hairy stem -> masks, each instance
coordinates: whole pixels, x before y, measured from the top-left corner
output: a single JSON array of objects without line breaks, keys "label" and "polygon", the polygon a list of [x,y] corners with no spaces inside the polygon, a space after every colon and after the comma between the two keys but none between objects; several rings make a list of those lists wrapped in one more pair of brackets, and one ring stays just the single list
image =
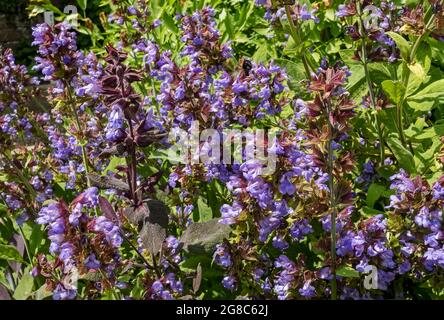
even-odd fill
[{"label": "hairy stem", "polygon": [[130,134],[132,141],[128,151],[130,158],[130,159],[126,161],[129,163],[129,170],[128,174],[129,174],[130,187],[134,203],[137,205],[139,204],[137,192],[136,193],[137,187],[137,170],[136,149],[134,144],[135,142],[135,138],[134,131],[131,119],[127,117],[127,121],[129,126]]},{"label": "hairy stem", "polygon": [[[67,89],[68,99],[68,103],[75,120],[76,124],[76,128],[79,134],[82,134],[82,127],[75,106],[74,98],[73,98],[71,90],[68,83],[66,82],[65,81],[65,86]],[[89,163],[87,158],[87,154],[85,146],[83,142],[81,142],[82,158],[82,160],[87,178],[87,184],[89,188],[91,185],[90,181],[88,177],[89,169]]]},{"label": "hairy stem", "polygon": [[[9,159],[8,155],[3,151],[1,153],[3,157],[6,161],[12,168],[17,176],[20,180],[25,186],[32,198],[33,200],[37,196],[36,192],[28,180],[23,174],[21,169],[17,167],[13,160]],[[36,215],[32,206],[30,207],[31,211],[31,215],[35,217]],[[5,203],[6,205],[6,200]]]},{"label": "hairy stem", "polygon": [[120,234],[121,236],[130,246],[142,260],[144,263],[147,269],[154,269],[145,258],[138,250],[136,246],[132,243],[130,239],[125,235],[123,231],[121,231]]},{"label": "hairy stem", "polygon": [[[335,201],[334,185],[333,166],[333,155],[332,140],[330,137],[328,144],[328,162],[329,178],[330,198],[331,220],[331,261],[332,259],[331,267],[332,279],[331,290],[331,294],[332,300],[336,300],[337,298],[336,268],[336,217],[337,215]],[[329,124],[330,128],[332,126]]]},{"label": "hairy stem", "polygon": [[31,252],[30,251],[28,242],[24,234],[22,227],[19,225],[18,224],[18,228],[21,236],[23,240],[25,249],[27,256],[28,259],[30,264],[32,264]]},{"label": "hairy stem", "polygon": [[330,216],[331,220],[331,246],[330,250],[331,258],[331,271],[332,275],[331,292],[331,296],[332,300],[337,300],[337,291],[336,268],[336,219],[337,215],[336,204],[336,195],[334,185],[335,181],[333,171],[333,159],[334,155],[333,144],[333,132],[334,128],[330,120],[330,115],[331,109],[328,102],[323,106],[327,106],[326,111],[327,111],[326,118],[328,125],[328,164],[329,186],[330,191],[329,198],[329,203],[331,212]]},{"label": "hairy stem", "polygon": [[[290,29],[290,33],[297,46],[301,46],[302,45],[302,41],[299,33],[295,25],[291,16],[290,6],[286,4],[285,9],[287,18],[289,23]],[[306,55],[302,50],[300,54],[302,62],[307,76],[309,79],[311,76],[311,74],[309,66]]]},{"label": "hairy stem", "polygon": [[362,18],[362,14],[360,1],[356,1],[356,5],[358,13],[359,21],[359,31],[362,38],[361,51],[361,60],[363,64],[369,95],[372,109],[374,110],[375,120],[379,142],[380,164],[382,166],[384,165],[385,151],[385,146],[383,134],[383,130],[381,126],[377,112],[376,103],[376,99],[373,86],[368,67],[368,55],[366,45],[366,37],[364,25]]}]

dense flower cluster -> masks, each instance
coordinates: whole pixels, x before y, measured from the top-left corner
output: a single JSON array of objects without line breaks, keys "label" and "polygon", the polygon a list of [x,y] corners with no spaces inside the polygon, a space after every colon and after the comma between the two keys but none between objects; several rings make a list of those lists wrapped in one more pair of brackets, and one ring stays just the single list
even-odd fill
[{"label": "dense flower cluster", "polygon": [[[370,1],[366,1],[361,9],[360,1],[353,1],[340,5],[336,14],[340,18],[359,16],[359,21],[346,27],[346,33],[355,41],[367,38],[371,41],[364,41],[360,46],[366,46],[367,58],[371,61],[376,61],[387,60],[394,63],[399,57],[399,52],[393,39],[385,33],[389,31],[398,31],[400,27],[399,23],[402,15],[402,11],[398,9],[394,3],[383,1],[377,7],[375,3]],[[360,59],[362,49],[358,48],[355,58]]]},{"label": "dense flower cluster", "polygon": [[[99,197],[97,188],[93,187],[86,190],[75,199],[68,208],[64,202],[54,202],[42,208],[35,222],[48,226],[48,237],[51,242],[49,250],[51,254],[57,255],[59,260],[59,266],[65,278],[75,268],[79,274],[90,272],[103,272],[106,276],[102,285],[108,284],[115,281],[115,269],[119,266],[121,258],[117,249],[121,246],[123,240],[118,226],[104,216],[95,216],[90,214],[91,210],[98,209]],[[75,298],[75,289],[65,287],[62,282],[55,286],[60,297],[54,296],[55,299]],[[40,263],[37,267],[37,272],[46,267]],[[43,274],[51,281],[57,281],[49,275]]]},{"label": "dense flower cluster", "polygon": [[397,240],[399,243],[399,253],[402,263],[404,272],[409,271],[420,279],[430,272],[434,272],[444,267],[444,252],[442,215],[444,203],[444,182],[444,178],[442,177],[430,187],[428,183],[419,177],[412,178],[407,175],[405,171],[401,172],[391,177],[392,182],[391,188],[395,190],[397,194],[390,196],[390,203],[388,207],[392,212],[390,217],[393,221],[393,226],[394,230],[399,236]]},{"label": "dense flower cluster", "polygon": [[[319,18],[314,14],[318,11],[315,8],[309,9],[306,3],[302,4],[297,1],[290,1],[287,5],[284,1],[284,3],[291,13],[291,17],[296,21],[305,21],[312,20],[317,23],[319,22]],[[273,22],[281,17],[285,16],[285,8],[280,4],[277,6],[273,4],[273,1],[269,0],[256,0],[256,5],[262,6],[266,9],[266,13],[264,18]]]},{"label": "dense flower cluster", "polygon": [[[235,49],[250,50],[249,44],[230,42],[230,29],[224,33],[218,29],[219,10],[207,6],[189,15],[185,9],[166,21],[168,30],[178,29],[177,41],[169,43],[161,22],[151,15],[147,1],[136,0],[125,2],[112,1],[113,14],[100,20],[118,33],[118,39],[104,49],[87,53],[78,48],[76,31],[67,23],[36,25],[32,32],[38,52],[34,69],[42,79],[29,77],[26,67],[17,65],[10,49],[0,52],[0,163],[0,201],[6,205],[5,225],[18,225],[40,242],[26,258],[33,267],[31,274],[51,292],[53,299],[196,299],[212,297],[262,299],[374,299],[415,297],[415,288],[420,285],[440,286],[444,268],[444,181],[437,137],[428,137],[442,131],[440,126],[427,128],[442,114],[433,108],[442,100],[435,87],[423,89],[433,77],[424,76],[421,83],[409,83],[409,69],[431,69],[430,57],[401,62],[401,52],[390,32],[413,36],[412,54],[429,35],[440,41],[441,2],[431,1],[429,6],[401,7],[386,1],[349,1],[335,8],[337,26],[346,22],[346,36],[338,50],[353,48],[364,69],[360,75],[358,63],[349,68],[335,56],[311,47],[308,30],[322,41],[327,33],[319,20],[327,3],[310,6],[301,2],[258,0],[249,10],[260,13],[276,29],[277,43],[290,34],[296,45],[316,52],[311,57],[293,48],[294,43],[269,55],[279,59],[262,62],[243,57]],[[196,130],[212,129],[220,148],[199,136],[189,163],[175,163],[165,155],[166,147],[191,147],[191,140],[181,140],[183,131],[190,134]],[[426,117],[409,126],[408,141],[401,135],[407,106],[414,109],[412,88],[420,90],[434,103]],[[372,80],[369,63],[390,62],[389,71],[397,80]],[[49,82],[48,95],[40,94],[39,81]],[[396,104],[398,122],[392,124],[392,104]],[[218,151],[232,150],[228,163]],[[367,287],[368,274],[374,270],[372,288]],[[415,117],[427,107],[423,105],[414,112]],[[301,62],[286,59],[294,53]],[[165,138],[169,132],[176,138]]]}]

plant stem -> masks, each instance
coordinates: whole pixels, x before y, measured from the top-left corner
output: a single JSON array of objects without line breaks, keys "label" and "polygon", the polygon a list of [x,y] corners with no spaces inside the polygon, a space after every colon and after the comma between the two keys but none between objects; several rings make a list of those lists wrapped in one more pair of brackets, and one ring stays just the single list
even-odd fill
[{"label": "plant stem", "polygon": [[133,200],[136,206],[137,205],[139,204],[137,192],[136,193],[137,187],[137,165],[136,156],[135,139],[134,131],[131,119],[127,116],[127,121],[129,126],[131,139],[132,139],[132,142],[128,151],[129,153],[130,159],[126,162],[129,163],[129,173],[128,171],[129,177],[130,187],[132,195]]},{"label": "plant stem", "polygon": [[331,214],[331,247],[330,251],[331,257],[331,271],[332,275],[331,292],[331,296],[332,300],[337,300],[337,291],[336,268],[336,218],[337,214],[336,209],[336,195],[334,185],[333,162],[333,126],[330,120],[330,107],[328,102],[326,110],[327,112],[326,118],[328,123],[328,130],[329,134],[328,141],[328,168],[330,196],[329,200],[330,204]]},{"label": "plant stem", "polygon": [[[76,128],[79,134],[83,133],[82,132],[82,127],[77,112],[71,90],[68,83],[65,80],[65,87],[67,88],[68,98],[68,103],[70,107],[71,111],[74,116],[76,124]],[[88,179],[89,168],[86,149],[84,144],[85,143],[81,142],[82,157],[82,161],[84,166],[87,177],[87,184],[89,188],[91,186],[89,178]]]},{"label": "plant stem", "polygon": [[[286,4],[285,9],[287,18],[289,23],[290,29],[290,33],[297,46],[301,46],[302,45],[302,41],[298,31],[292,19],[291,15],[290,6]],[[302,50],[300,54],[301,58],[306,74],[309,79],[311,78],[311,74],[308,62],[304,52]]]},{"label": "plant stem", "polygon": [[126,236],[122,230],[121,232],[119,232],[121,236],[130,246],[137,254],[142,260],[147,268],[148,269],[154,269],[145,258],[138,250],[135,245],[131,242],[131,240],[127,237]]},{"label": "plant stem", "polygon": [[[411,71],[408,67],[415,59],[417,51],[420,45],[429,33],[432,25],[434,23],[436,14],[434,12],[428,20],[424,29],[422,33],[416,40],[410,52],[408,57],[408,61],[404,61],[402,70],[401,81],[405,90],[404,94],[400,100],[397,105],[397,124],[401,142],[405,148],[407,146],[407,142],[405,138],[404,129],[404,122],[403,118],[404,112],[404,105],[407,95],[407,90],[410,78]],[[431,11],[431,6],[430,6],[424,16],[424,17],[428,17]],[[412,146],[409,144],[410,152],[414,153]]]},{"label": "plant stem", "polygon": [[26,253],[30,264],[32,264],[32,260],[28,243],[27,239],[26,239],[22,228],[19,224],[18,227],[21,236],[23,240]]},{"label": "plant stem", "polygon": [[[29,182],[27,178],[23,175],[22,170],[19,169],[16,165],[13,160],[9,159],[8,155],[3,151],[1,153],[5,159],[8,164],[13,168],[15,173],[21,181],[25,186],[28,191],[31,195],[33,199],[36,197],[36,192]],[[31,209],[31,214],[35,217],[35,213],[32,207]]]},{"label": "plant stem", "polygon": [[332,279],[331,290],[332,300],[337,300],[337,294],[336,271],[336,217],[337,215],[336,210],[334,188],[334,180],[332,167],[334,162],[332,160],[333,156],[332,141],[330,138],[329,143],[329,151],[328,155],[329,173],[330,202],[331,212],[331,258],[332,262],[331,267]]},{"label": "plant stem", "polygon": [[[27,240],[24,234],[23,230],[19,224],[17,222],[17,224],[19,231],[20,234],[23,240],[26,253],[30,264],[32,264],[32,260],[28,244]],[[0,199],[7,207],[7,203],[5,198],[1,195],[0,194]],[[8,215],[5,215],[5,219],[9,219],[12,223],[12,225],[14,225],[13,220],[12,218],[8,217]]]},{"label": "plant stem", "polygon": [[158,266],[156,261],[156,257],[155,254],[151,253],[152,260],[154,269],[156,274],[159,279],[161,278],[161,273]]},{"label": "plant stem", "polygon": [[371,105],[375,115],[375,122],[377,129],[378,137],[379,141],[380,161],[380,165],[382,166],[384,165],[385,151],[385,145],[384,141],[383,132],[379,119],[376,106],[376,100],[372,81],[370,75],[368,67],[368,57],[366,45],[366,37],[364,25],[362,18],[362,14],[360,1],[356,1],[356,5],[359,19],[359,31],[362,38],[361,51],[361,60],[363,64],[366,80],[368,88]]}]

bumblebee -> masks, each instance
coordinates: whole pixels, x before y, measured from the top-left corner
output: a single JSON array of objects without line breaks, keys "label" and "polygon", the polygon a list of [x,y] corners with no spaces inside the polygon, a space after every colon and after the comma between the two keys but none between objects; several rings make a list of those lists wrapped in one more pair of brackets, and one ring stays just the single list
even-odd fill
[{"label": "bumblebee", "polygon": [[253,67],[252,62],[249,60],[245,58],[241,58],[240,63],[240,64],[242,67],[242,69],[246,76],[248,76],[250,72]]}]

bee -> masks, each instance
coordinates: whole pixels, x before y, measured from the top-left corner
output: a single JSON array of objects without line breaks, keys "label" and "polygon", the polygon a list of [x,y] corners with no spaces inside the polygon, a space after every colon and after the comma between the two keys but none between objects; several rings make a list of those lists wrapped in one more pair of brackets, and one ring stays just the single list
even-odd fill
[{"label": "bee", "polygon": [[253,67],[252,62],[249,60],[245,58],[241,58],[240,63],[241,67],[242,65],[242,70],[243,70],[246,76],[248,76],[250,72]]},{"label": "bee", "polygon": [[283,5],[293,5],[295,4],[295,0],[278,0],[278,4]]}]

